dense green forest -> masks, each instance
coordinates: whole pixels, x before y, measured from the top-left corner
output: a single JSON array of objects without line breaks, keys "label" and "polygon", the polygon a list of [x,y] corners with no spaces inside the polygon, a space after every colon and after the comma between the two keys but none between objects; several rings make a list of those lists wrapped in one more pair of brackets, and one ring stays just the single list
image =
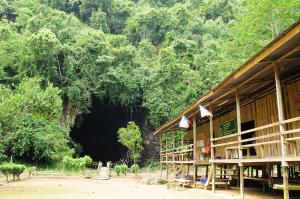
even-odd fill
[{"label": "dense green forest", "polygon": [[297,20],[300,15],[300,0],[184,0],[0,0],[0,154],[2,158],[12,155],[27,160],[60,160],[66,154],[74,153],[69,135],[70,129],[79,115],[88,112],[93,97],[117,103],[128,107],[139,106],[147,109],[147,118],[154,129],[175,115],[208,91],[259,50]]}]

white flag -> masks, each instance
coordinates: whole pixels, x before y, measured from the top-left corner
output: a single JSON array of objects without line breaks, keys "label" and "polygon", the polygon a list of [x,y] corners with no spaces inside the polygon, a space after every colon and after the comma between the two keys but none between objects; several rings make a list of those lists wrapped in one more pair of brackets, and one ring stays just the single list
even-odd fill
[{"label": "white flag", "polygon": [[200,105],[199,104],[200,113],[201,117],[209,116],[212,117],[213,116],[211,112],[210,112],[204,107]]},{"label": "white flag", "polygon": [[180,123],[179,122],[179,127],[184,128],[188,128],[190,126],[190,122],[186,116],[182,116]]}]

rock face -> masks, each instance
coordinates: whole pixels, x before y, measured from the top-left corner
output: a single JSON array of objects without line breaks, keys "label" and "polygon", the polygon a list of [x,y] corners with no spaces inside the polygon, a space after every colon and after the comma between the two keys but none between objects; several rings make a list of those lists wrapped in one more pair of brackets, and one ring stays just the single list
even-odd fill
[{"label": "rock face", "polygon": [[[90,113],[79,115],[76,121],[76,125],[71,129],[70,135],[74,141],[81,144],[82,148],[82,155],[88,154],[95,161],[101,161],[105,163],[108,161],[117,162],[127,157],[127,149],[118,142],[117,133],[118,129],[126,126],[129,121],[134,121],[140,128],[142,133],[144,150],[142,155],[141,164],[145,163],[148,160],[158,160],[159,156],[159,141],[158,137],[153,135],[154,128],[149,123],[147,120],[147,110],[138,105],[130,107],[123,106],[116,104],[111,104],[105,105],[105,103],[98,99],[93,99],[93,103],[91,107]],[[106,153],[108,149],[111,153]]]},{"label": "rock face", "polygon": [[147,160],[151,160],[156,161],[159,159],[159,152],[160,148],[159,141],[159,137],[153,135],[154,129],[153,129],[150,127],[149,126],[146,120],[147,119],[144,119],[142,127],[142,135],[144,142],[144,149],[142,157],[142,161],[144,164]]}]

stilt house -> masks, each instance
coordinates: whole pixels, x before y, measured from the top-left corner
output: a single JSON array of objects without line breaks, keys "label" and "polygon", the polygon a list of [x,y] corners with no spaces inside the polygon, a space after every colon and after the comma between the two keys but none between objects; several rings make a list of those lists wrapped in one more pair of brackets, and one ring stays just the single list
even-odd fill
[{"label": "stilt house", "polygon": [[[193,180],[196,185],[199,180],[197,173],[199,167],[209,168],[206,174],[207,180],[206,187],[211,186],[213,191],[222,182],[230,183],[229,181],[236,178],[240,190],[241,198],[244,198],[244,180],[250,180],[257,181],[268,186],[272,186],[283,190],[284,198],[289,199],[289,191],[297,187],[298,172],[300,163],[300,22],[297,22],[285,32],[275,39],[235,71],[216,87],[187,108],[173,119],[156,130],[154,134],[159,136],[161,141],[160,160],[161,165],[174,166],[179,165],[193,168]],[[187,136],[178,126],[182,116],[186,116],[192,124],[186,131]],[[200,117],[198,105],[206,107],[213,115],[212,117]],[[174,143],[181,135],[180,142]]]}]

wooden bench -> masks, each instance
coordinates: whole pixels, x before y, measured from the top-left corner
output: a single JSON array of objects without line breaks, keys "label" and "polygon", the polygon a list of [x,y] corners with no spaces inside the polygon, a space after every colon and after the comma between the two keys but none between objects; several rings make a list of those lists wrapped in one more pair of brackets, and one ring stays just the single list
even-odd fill
[{"label": "wooden bench", "polygon": [[[294,190],[299,191],[300,189],[300,185],[298,184],[289,184],[288,186],[288,190]],[[284,186],[280,184],[274,184],[273,187],[273,189],[282,190],[284,190]]]}]

